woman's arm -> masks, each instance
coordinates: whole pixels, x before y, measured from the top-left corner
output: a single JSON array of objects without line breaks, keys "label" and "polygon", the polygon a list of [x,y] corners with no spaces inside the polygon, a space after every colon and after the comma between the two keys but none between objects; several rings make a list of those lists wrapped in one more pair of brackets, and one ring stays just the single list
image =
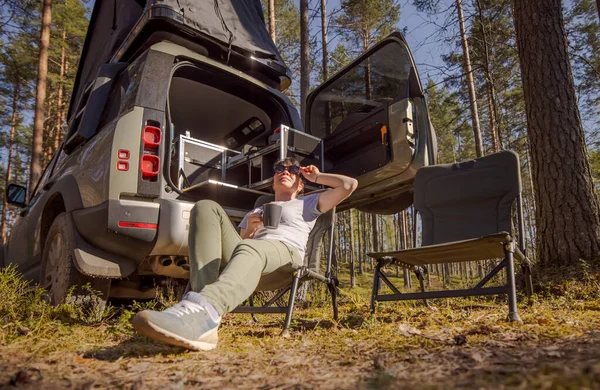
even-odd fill
[{"label": "woman's arm", "polygon": [[257,229],[263,225],[262,217],[260,213],[256,212],[257,213],[252,213],[248,215],[247,220],[247,228],[241,228],[240,233],[240,238],[245,239],[253,238],[255,233]]},{"label": "woman's arm", "polygon": [[347,176],[335,174],[320,173],[317,167],[311,164],[310,166],[302,168],[301,172],[306,179],[315,183],[331,187],[324,192],[320,194],[318,205],[318,210],[324,213],[332,209],[353,193],[356,189],[358,185],[358,181],[355,179]]}]

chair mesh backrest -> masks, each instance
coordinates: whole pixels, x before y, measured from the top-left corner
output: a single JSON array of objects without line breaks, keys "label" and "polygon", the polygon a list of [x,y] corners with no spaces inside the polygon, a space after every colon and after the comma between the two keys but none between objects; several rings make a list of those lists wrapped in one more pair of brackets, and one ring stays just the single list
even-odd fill
[{"label": "chair mesh backrest", "polygon": [[[335,209],[333,209],[319,216],[316,221],[314,226],[309,235],[304,261],[304,265],[309,269],[316,272],[320,272],[320,256],[322,245],[324,235],[331,226],[333,214]],[[255,202],[254,207],[256,208],[274,200],[274,195],[261,195]]]},{"label": "chair mesh backrest", "polygon": [[416,175],[414,185],[415,206],[422,218],[422,246],[470,239],[501,232],[511,233],[511,205],[521,190],[521,184],[518,154],[510,151],[504,151],[498,153],[462,163],[432,166],[421,168]]}]

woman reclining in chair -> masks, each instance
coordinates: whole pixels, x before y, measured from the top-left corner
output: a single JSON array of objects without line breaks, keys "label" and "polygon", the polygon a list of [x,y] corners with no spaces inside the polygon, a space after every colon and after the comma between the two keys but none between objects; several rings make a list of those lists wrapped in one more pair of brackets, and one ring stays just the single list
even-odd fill
[{"label": "woman reclining in chair", "polygon": [[[263,225],[261,213],[257,209],[248,213],[240,223],[241,231],[239,236],[222,207],[210,200],[201,200],[192,208],[190,220],[189,251],[191,263],[190,290],[180,302],[162,312],[145,310],[137,314],[132,321],[134,327],[139,333],[163,342],[196,350],[211,350],[217,346],[218,337],[217,332],[221,318],[224,314],[234,309],[254,292],[262,275],[266,275],[292,263],[302,265],[309,234],[318,216],[332,209],[351,194],[357,187],[357,181],[347,176],[321,173],[316,166],[301,167],[295,158],[287,158],[275,164],[273,182],[276,203],[282,206],[281,220],[277,229],[266,229]],[[304,187],[303,178],[315,183],[331,187],[323,192],[296,197]]]}]

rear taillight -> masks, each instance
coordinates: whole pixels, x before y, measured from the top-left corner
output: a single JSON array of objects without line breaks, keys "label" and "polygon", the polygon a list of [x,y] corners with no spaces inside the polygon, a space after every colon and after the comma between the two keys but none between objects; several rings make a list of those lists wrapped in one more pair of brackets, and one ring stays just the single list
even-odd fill
[{"label": "rear taillight", "polygon": [[155,179],[158,175],[160,167],[160,160],[158,156],[148,154],[144,154],[141,161],[140,168],[142,175],[143,180],[150,180]]},{"label": "rear taillight", "polygon": [[143,135],[144,149],[157,149],[160,144],[162,136],[162,132],[158,127],[150,126],[145,126],[143,130]]},{"label": "rear taillight", "polygon": [[162,132],[160,128],[156,126],[146,125],[143,129],[142,134],[143,148],[143,152],[140,163],[140,170],[142,174],[142,180],[156,181],[160,170],[160,160],[158,153],[159,148],[162,137]]}]

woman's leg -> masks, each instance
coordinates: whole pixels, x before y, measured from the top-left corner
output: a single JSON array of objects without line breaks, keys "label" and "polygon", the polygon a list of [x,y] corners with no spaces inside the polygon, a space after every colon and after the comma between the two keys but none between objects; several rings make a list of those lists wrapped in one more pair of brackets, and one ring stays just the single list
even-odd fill
[{"label": "woman's leg", "polygon": [[240,243],[241,239],[224,210],[218,203],[210,200],[201,200],[192,208],[190,216],[189,249],[191,273],[190,277],[191,291],[199,292],[206,286],[217,281],[219,277],[219,272],[229,261],[236,246]]},{"label": "woman's leg", "polygon": [[262,275],[273,272],[282,267],[293,263],[302,265],[302,259],[297,251],[280,241],[268,240],[242,240],[235,249],[230,260],[216,282],[205,286],[200,292],[215,308],[220,316],[234,309],[254,292]]}]

